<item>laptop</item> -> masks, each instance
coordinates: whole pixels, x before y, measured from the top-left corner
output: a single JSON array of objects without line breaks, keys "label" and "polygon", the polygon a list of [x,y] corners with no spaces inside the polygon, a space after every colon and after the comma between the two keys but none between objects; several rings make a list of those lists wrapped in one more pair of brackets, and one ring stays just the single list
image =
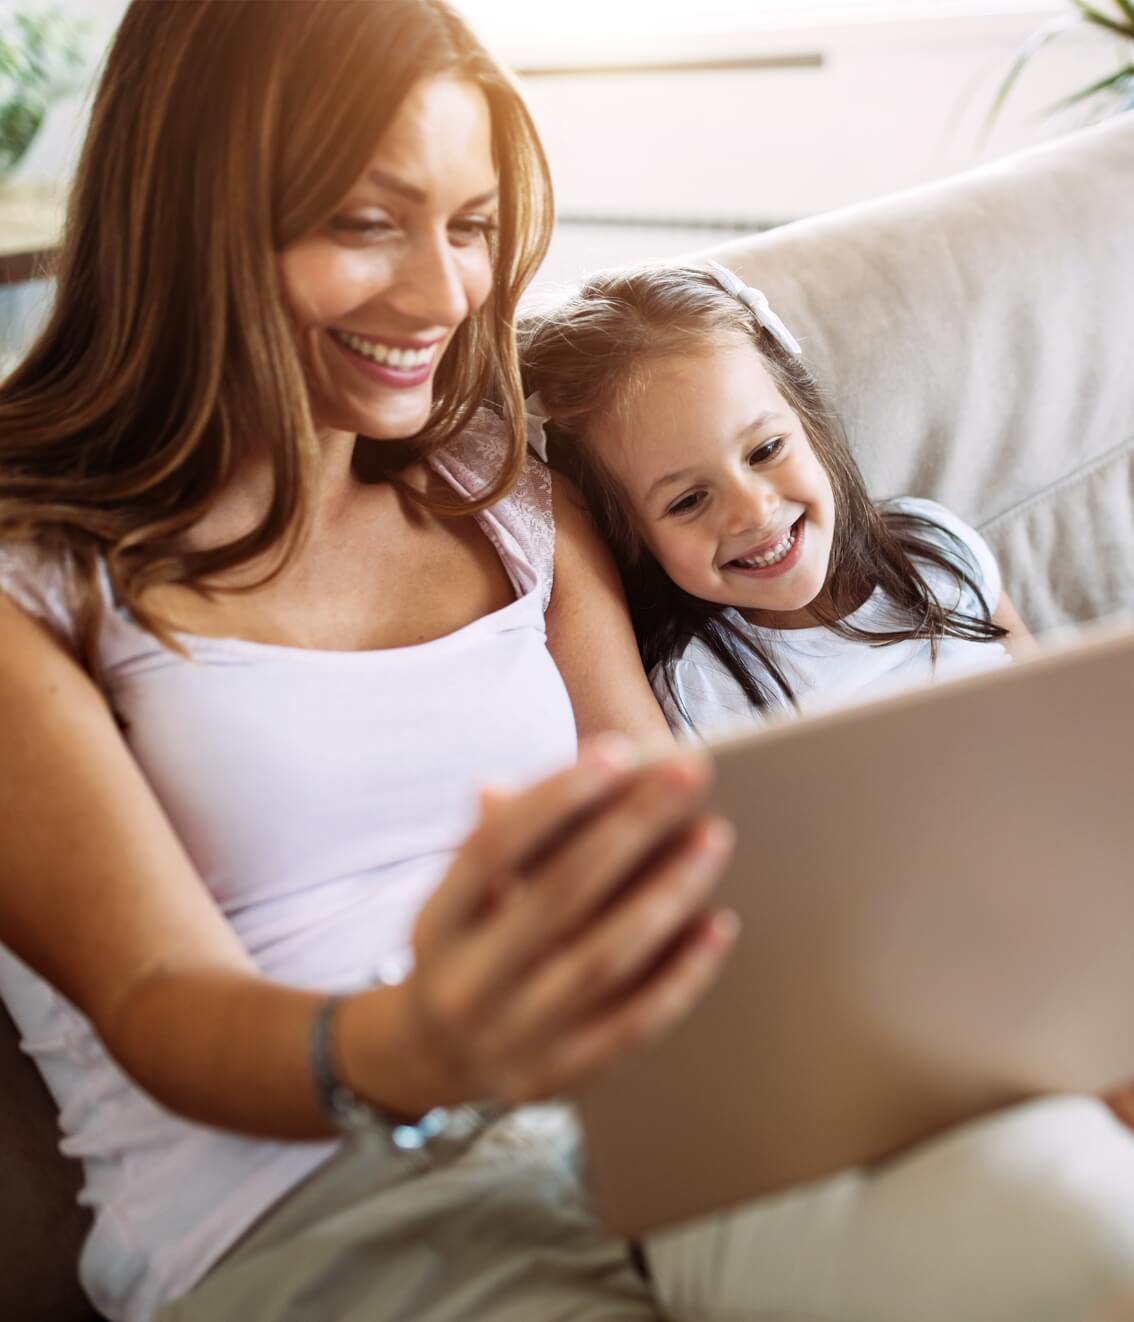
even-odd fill
[{"label": "laptop", "polygon": [[1109,627],[1003,668],[744,733],[713,746],[717,772],[711,806],[738,828],[736,852],[718,895],[742,917],[742,933],[719,980],[687,1019],[662,1041],[606,1073],[579,1096],[590,1178],[600,1215],[612,1230],[633,1236],[852,1166],[874,1163],[963,1120],[1037,1094],[1102,1090],[1134,1075],[1134,627]]}]

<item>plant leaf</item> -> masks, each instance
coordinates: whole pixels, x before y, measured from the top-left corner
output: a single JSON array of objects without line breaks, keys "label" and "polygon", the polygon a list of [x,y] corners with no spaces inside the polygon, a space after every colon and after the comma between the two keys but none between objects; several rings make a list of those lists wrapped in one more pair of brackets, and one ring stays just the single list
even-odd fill
[{"label": "plant leaf", "polygon": [[1097,9],[1087,0],[1073,0],[1086,21],[1106,29],[1128,40],[1134,40],[1134,16],[1129,16],[1130,21],[1126,22],[1108,15]]},{"label": "plant leaf", "polygon": [[1134,79],[1134,63],[1055,103],[1049,108],[1048,113],[1058,113],[1070,108],[1104,92],[1115,89],[1128,79]]},{"label": "plant leaf", "polygon": [[1066,16],[1044,26],[1031,35],[1018,51],[1008,72],[1000,85],[978,137],[978,151],[985,145],[997,120],[1001,114],[1009,96],[1027,66],[1043,48],[1078,24],[1078,20],[1071,16]]}]

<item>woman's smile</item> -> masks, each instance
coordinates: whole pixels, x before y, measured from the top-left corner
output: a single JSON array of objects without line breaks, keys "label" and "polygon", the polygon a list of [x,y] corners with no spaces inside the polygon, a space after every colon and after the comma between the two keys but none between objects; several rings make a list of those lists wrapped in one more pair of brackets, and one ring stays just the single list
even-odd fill
[{"label": "woman's smile", "polygon": [[432,375],[438,358],[438,349],[443,337],[424,344],[411,341],[392,341],[363,336],[353,332],[330,329],[327,334],[357,369],[373,380],[396,389],[421,385]]},{"label": "woman's smile", "polygon": [[423,80],[410,91],[386,130],[366,168],[328,223],[285,248],[281,261],[288,300],[304,339],[313,413],[321,431],[381,439],[408,439],[426,426],[434,401],[436,369],[462,326],[484,303],[492,289],[493,263],[490,237],[496,225],[497,171],[493,156],[491,116],[485,94],[473,83],[440,77]]}]

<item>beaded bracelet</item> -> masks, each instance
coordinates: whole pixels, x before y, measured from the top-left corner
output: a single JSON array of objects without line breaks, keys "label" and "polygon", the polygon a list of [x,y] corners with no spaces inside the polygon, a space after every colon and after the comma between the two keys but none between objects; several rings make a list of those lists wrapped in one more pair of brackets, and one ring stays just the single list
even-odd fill
[{"label": "beaded bracelet", "polygon": [[322,1111],[344,1134],[379,1129],[385,1131],[394,1147],[403,1151],[419,1150],[445,1130],[450,1118],[447,1108],[437,1107],[427,1112],[415,1123],[405,1122],[389,1116],[357,1095],[341,1078],[335,1064],[335,1021],[337,1012],[345,998],[332,995],[319,1005],[313,1015],[309,1039],[311,1072]]}]

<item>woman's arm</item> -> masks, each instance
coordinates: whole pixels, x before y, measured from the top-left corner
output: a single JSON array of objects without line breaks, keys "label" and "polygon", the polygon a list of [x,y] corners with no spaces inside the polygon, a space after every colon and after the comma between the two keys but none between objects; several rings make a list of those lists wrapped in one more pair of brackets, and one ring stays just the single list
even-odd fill
[{"label": "woman's arm", "polygon": [[566,684],[574,709],[580,736],[613,729],[644,743],[668,743],[672,738],[642,667],[616,566],[573,485],[559,474],[553,474],[553,505],[556,528],[555,578],[547,616],[548,646]]},{"label": "woman's arm", "polygon": [[316,995],[272,985],[261,977],[202,884],[124,743],[100,692],[46,630],[0,594],[0,725],[6,746],[0,764],[0,939],[84,1012],[125,1071],[171,1108],[201,1120],[253,1132],[306,1137],[328,1133],[305,1064],[305,1038]]},{"label": "woman's arm", "polygon": [[[493,1098],[516,1101],[567,1089],[679,1019],[715,975],[732,938],[729,920],[706,910],[730,839],[726,825],[698,816],[708,774],[703,760],[689,754],[637,770],[633,758],[598,740],[571,767],[532,788],[496,799],[424,909],[415,932],[416,967],[404,984],[367,990],[346,1000],[337,1032],[339,1071],[359,1093],[391,1112],[413,1116],[438,1105]],[[43,627],[0,594],[0,722],[6,745],[0,765],[0,941],[61,991],[87,1018],[122,1068],[163,1105],[198,1121],[260,1135],[302,1139],[331,1134],[312,1085],[308,1048],[311,1020],[322,995],[273,983],[260,974],[216,906],[157,803],[94,684]]]}]

